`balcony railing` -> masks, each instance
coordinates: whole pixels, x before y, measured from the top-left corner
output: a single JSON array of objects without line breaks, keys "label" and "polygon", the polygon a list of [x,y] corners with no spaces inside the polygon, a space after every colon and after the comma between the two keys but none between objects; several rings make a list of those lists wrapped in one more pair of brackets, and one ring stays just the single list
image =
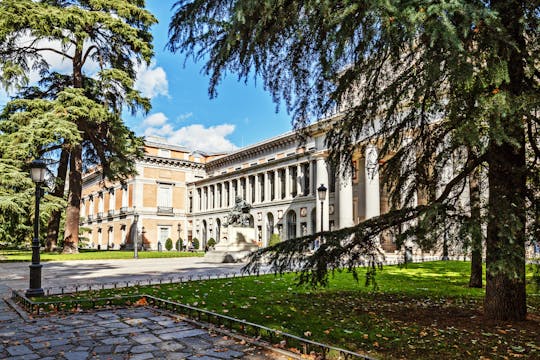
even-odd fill
[{"label": "balcony railing", "polygon": [[93,215],[88,215],[87,219],[88,223],[92,223],[94,219]]},{"label": "balcony railing", "polygon": [[103,212],[98,212],[97,215],[97,220],[101,220],[103,217]]},{"label": "balcony railing", "polygon": [[173,207],[168,207],[158,206],[157,209],[157,214],[160,215],[170,215],[172,216],[174,214],[173,209]]},{"label": "balcony railing", "polygon": [[107,216],[110,218],[112,218],[115,214],[115,210],[108,210],[108,212]]},{"label": "balcony railing", "polygon": [[127,207],[121,207],[120,210],[120,214],[126,214],[127,212]]}]

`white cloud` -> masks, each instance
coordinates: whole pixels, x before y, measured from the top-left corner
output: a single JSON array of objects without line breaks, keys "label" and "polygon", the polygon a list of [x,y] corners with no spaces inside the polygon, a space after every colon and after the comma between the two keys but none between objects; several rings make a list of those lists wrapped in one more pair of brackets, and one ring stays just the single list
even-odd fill
[{"label": "white cloud", "polygon": [[180,144],[188,148],[210,152],[228,152],[238,148],[230,141],[226,137],[234,132],[235,126],[231,124],[224,124],[215,126],[211,126],[207,128],[200,124],[194,124],[176,130],[168,139],[170,143]]},{"label": "white cloud", "polygon": [[191,112],[183,114],[182,114],[177,117],[177,120],[180,121],[184,121],[188,119],[193,116],[193,113]]},{"label": "white cloud", "polygon": [[[228,152],[237,149],[237,146],[232,143],[227,137],[235,131],[235,125],[229,124],[223,124],[214,126],[206,127],[200,124],[195,124],[182,127],[175,129],[168,121],[167,117],[162,113],[157,113],[149,116],[143,121],[143,126],[146,128],[144,132],[144,136],[157,136],[166,138],[169,143],[183,146],[191,150],[199,150],[207,152]],[[190,112],[188,117],[193,116]]]},{"label": "white cloud", "polygon": [[141,92],[143,96],[153,98],[160,95],[168,97],[169,96],[168,89],[168,82],[166,73],[162,67],[156,67],[156,63],[152,63],[148,68],[145,64],[140,65],[137,71],[137,79],[135,83],[135,88]]},{"label": "white cloud", "polygon": [[144,126],[153,127],[158,127],[163,125],[167,122],[168,118],[161,112],[150,115],[145,120],[144,118],[143,124]]}]

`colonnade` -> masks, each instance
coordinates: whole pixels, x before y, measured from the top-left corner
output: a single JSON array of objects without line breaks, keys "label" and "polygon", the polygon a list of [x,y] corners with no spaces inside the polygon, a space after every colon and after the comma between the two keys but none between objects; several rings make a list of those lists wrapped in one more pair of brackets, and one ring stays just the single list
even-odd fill
[{"label": "colonnade", "polygon": [[[329,188],[330,177],[326,152],[319,152],[294,164],[289,164],[274,168],[247,174],[240,174],[235,177],[202,185],[194,189],[192,202],[194,214],[224,211],[232,207],[237,196],[255,206],[260,207],[283,204],[294,199],[303,197],[311,201],[315,200],[315,231],[329,230],[331,213],[330,208],[330,191],[326,192],[325,199],[321,200],[317,195],[317,187],[322,184]],[[362,180],[355,185],[351,176],[341,176],[336,180],[335,193],[332,206],[338,210],[334,218],[340,228],[353,226],[356,222],[354,218],[354,185],[359,187],[357,194],[363,198],[363,204],[362,219],[368,219],[380,215],[380,188],[378,150],[374,145],[367,145],[363,156],[359,174]]]}]

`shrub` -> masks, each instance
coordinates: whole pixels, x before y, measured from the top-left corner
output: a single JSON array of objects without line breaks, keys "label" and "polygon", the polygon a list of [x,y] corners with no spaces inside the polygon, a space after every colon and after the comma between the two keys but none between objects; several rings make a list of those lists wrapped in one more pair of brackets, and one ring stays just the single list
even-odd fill
[{"label": "shrub", "polygon": [[171,238],[167,238],[165,243],[165,247],[167,250],[168,251],[172,250],[173,247],[173,243]]},{"label": "shrub", "polygon": [[210,238],[207,243],[207,246],[210,248],[215,246],[216,244],[216,242],[214,238]]},{"label": "shrub", "polygon": [[192,240],[192,244],[194,249],[197,250],[199,249],[199,240],[197,238],[193,238]]},{"label": "shrub", "polygon": [[272,246],[281,242],[281,239],[279,235],[277,234],[272,234],[270,239],[269,246]]}]

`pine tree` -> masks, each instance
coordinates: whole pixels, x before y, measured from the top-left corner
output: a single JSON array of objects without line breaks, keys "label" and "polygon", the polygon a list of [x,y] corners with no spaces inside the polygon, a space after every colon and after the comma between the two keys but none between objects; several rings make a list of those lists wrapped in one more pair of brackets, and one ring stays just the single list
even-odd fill
[{"label": "pine tree", "polygon": [[[539,83],[539,21],[540,5],[538,1],[496,0],[489,2],[458,0],[450,2],[414,1],[262,1],[228,0],[219,1],[178,1],[170,27],[169,48],[205,61],[204,70],[210,77],[209,95],[215,96],[217,86],[226,72],[235,72],[245,79],[252,74],[259,75],[277,103],[283,101],[294,118],[295,126],[302,130],[311,119],[322,118],[336,109],[342,112],[328,126],[327,143],[333,165],[350,164],[350,156],[365,140],[376,140],[384,144],[379,155],[388,160],[381,170],[392,188],[391,198],[394,205],[390,212],[351,228],[325,234],[326,242],[311,256],[302,252],[314,238],[309,237],[283,242],[256,255],[248,269],[254,269],[267,251],[275,269],[283,270],[302,255],[301,282],[326,283],[330,268],[346,265],[353,272],[358,259],[373,251],[374,235],[414,219],[420,220],[401,235],[401,239],[429,233],[424,226],[439,227],[450,219],[458,221],[462,215],[456,205],[456,196],[465,186],[467,177],[482,164],[488,168],[489,198],[487,213],[487,273],[485,315],[495,319],[525,319],[526,312],[524,243],[527,235],[538,238],[539,200],[540,188],[538,159],[540,155],[537,132],[540,122],[536,114],[540,98]],[[418,189],[435,186],[441,183],[441,170],[455,155],[460,154],[453,177],[437,196],[418,206],[408,205]],[[463,149],[476,147],[482,149],[472,160]],[[424,170],[434,163],[429,173]]]},{"label": "pine tree", "polygon": [[[4,86],[24,85],[28,82],[27,74],[31,69],[38,70],[43,74],[48,72],[49,65],[43,55],[49,53],[56,53],[73,66],[69,79],[69,87],[76,91],[63,91],[64,101],[72,102],[70,110],[71,120],[82,135],[82,140],[75,142],[63,142],[62,147],[69,152],[69,190],[64,237],[64,253],[77,252],[79,219],[83,169],[100,164],[104,178],[121,179],[134,172],[133,158],[141,155],[142,141],[126,128],[120,116],[124,105],[134,111],[138,108],[149,109],[149,101],[132,88],[135,75],[135,62],[149,62],[153,54],[149,27],[157,21],[144,7],[144,1],[138,0],[54,1],[9,0],[0,2],[0,55],[1,79]],[[100,72],[85,77],[84,68],[91,59],[99,64]],[[65,84],[57,90],[65,90]]]}]

